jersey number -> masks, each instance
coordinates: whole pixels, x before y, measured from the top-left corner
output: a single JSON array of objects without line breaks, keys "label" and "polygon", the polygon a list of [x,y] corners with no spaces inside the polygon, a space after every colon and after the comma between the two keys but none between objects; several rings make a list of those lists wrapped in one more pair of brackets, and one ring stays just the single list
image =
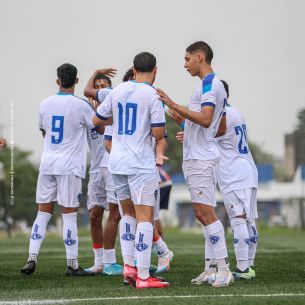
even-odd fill
[{"label": "jersey number", "polygon": [[52,116],[52,130],[51,143],[54,144],[58,144],[62,142],[63,138],[64,117],[65,116]]},{"label": "jersey number", "polygon": [[235,134],[240,136],[240,139],[238,145],[239,152],[242,154],[247,154],[249,151],[247,139],[247,135],[246,126],[247,125],[243,124],[240,126],[235,126]]},{"label": "jersey number", "polygon": [[127,102],[125,108],[125,112],[122,103],[118,103],[118,134],[120,135],[124,134],[128,135],[132,135],[135,132],[136,128],[137,107],[137,104]]}]

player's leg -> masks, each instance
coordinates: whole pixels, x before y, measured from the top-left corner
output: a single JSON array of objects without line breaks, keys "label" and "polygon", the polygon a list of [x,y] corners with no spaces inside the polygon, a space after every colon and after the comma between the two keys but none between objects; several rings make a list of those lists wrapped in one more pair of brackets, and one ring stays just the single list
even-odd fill
[{"label": "player's leg", "polygon": [[38,210],[37,215],[32,228],[30,239],[29,250],[29,254],[27,262],[21,270],[21,272],[27,275],[30,275],[35,272],[37,261],[38,256],[40,249],[45,237],[48,223],[51,218],[54,206],[54,202],[56,199],[56,182],[54,176],[44,175],[39,175],[37,185],[36,198],[36,202],[38,202]]},{"label": "player's leg", "polygon": [[88,185],[88,194],[87,207],[89,211],[90,229],[92,241],[92,245],[94,256],[94,265],[85,271],[96,274],[103,272],[103,232],[102,221],[105,208],[108,208],[106,197],[105,183],[103,177],[100,173],[91,173]]},{"label": "player's leg", "polygon": [[64,176],[56,176],[57,182],[57,196],[58,204],[62,206],[63,232],[63,238],[65,246],[66,252],[67,267],[66,272],[66,276],[85,276],[92,275],[81,268],[78,263],[78,237],[77,216],[77,212],[81,198],[81,191],[82,183],[81,178],[73,175],[66,175]]},{"label": "player's leg", "polygon": [[109,215],[105,226],[104,235],[104,257],[103,259],[104,269],[103,273],[109,275],[121,275],[123,272],[123,268],[121,265],[117,264],[116,259],[115,244],[117,233],[119,223],[121,219],[118,204],[114,203],[109,203]]},{"label": "player's leg", "polygon": [[162,279],[156,278],[151,276],[149,270],[151,263],[151,253],[153,237],[154,208],[158,202],[158,180],[155,174],[142,174],[140,175],[133,175],[128,177],[128,181],[130,188],[132,199],[135,205],[137,223],[136,236],[136,241],[135,246],[136,250],[137,272],[138,270],[136,285],[137,289],[152,288],[162,288],[170,285]]}]

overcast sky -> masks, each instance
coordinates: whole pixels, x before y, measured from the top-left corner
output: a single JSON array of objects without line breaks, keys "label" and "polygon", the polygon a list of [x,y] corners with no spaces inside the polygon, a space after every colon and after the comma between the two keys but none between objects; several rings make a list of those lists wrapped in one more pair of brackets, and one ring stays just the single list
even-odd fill
[{"label": "overcast sky", "polygon": [[0,124],[3,128],[2,135],[10,139],[10,109],[12,100],[14,107],[14,137],[15,145],[34,152],[33,159],[38,162],[42,149],[42,138],[37,126],[39,105],[40,101],[58,91],[55,81],[56,77],[56,69],[61,63],[70,62],[78,67],[80,81],[75,94],[82,96],[85,83],[95,69],[105,67],[115,67],[120,71],[113,84],[119,83],[125,71],[131,66],[134,55],[142,51],[149,51],[156,55],[159,69],[155,85],[166,91],[177,102],[187,105],[189,98],[198,79],[193,78],[183,69],[185,48],[194,41],[203,40],[210,44],[214,52],[213,66],[216,73],[229,83],[231,94],[230,101],[242,111],[246,120],[250,139],[260,145],[264,150],[280,157],[284,157],[284,134],[292,131],[296,124],[296,115],[300,109],[305,108],[304,78],[305,64],[305,0],[190,0],[186,1],[162,0],[147,1],[143,0],[106,1],[102,0],[51,0],[0,0],[0,35],[1,41],[0,72]]}]

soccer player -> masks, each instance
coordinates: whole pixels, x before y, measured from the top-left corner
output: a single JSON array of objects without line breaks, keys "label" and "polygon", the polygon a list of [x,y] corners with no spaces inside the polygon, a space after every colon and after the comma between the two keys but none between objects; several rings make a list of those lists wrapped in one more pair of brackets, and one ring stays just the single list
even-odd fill
[{"label": "soccer player", "polygon": [[77,68],[70,64],[62,64],[57,70],[59,92],[41,102],[39,116],[39,127],[42,132],[44,139],[44,148],[41,160],[37,185],[36,201],[38,204],[38,213],[33,225],[30,240],[28,261],[21,270],[22,273],[29,275],[35,272],[39,251],[46,234],[47,225],[52,215],[55,201],[62,207],[63,228],[63,237],[66,250],[67,265],[66,276],[83,276],[90,275],[79,266],[78,261],[78,242],[77,219],[77,211],[81,198],[81,194],[82,180],[85,176],[87,148],[87,128],[93,128],[92,119],[94,113],[88,103],[74,95],[75,86],[78,81],[77,74]]},{"label": "soccer player", "polygon": [[[220,153],[215,142],[215,137],[220,125],[222,126],[221,130],[225,131],[226,123],[224,113],[227,96],[223,84],[213,71],[211,64],[213,56],[213,52],[209,45],[202,41],[197,41],[189,46],[186,50],[184,68],[193,76],[199,77],[200,81],[193,94],[188,109],[177,104],[169,98],[167,94],[160,89],[157,90],[162,100],[168,107],[176,112],[185,119],[184,122],[183,161],[183,170],[187,185],[189,189],[194,210],[197,219],[201,222],[205,239],[205,252],[212,253],[218,268],[213,286],[215,287],[228,286],[233,280],[233,276],[229,268],[228,256],[223,226],[215,212],[216,201],[215,194],[215,170],[220,157]],[[210,276],[216,272],[215,264],[210,264],[210,261],[206,261],[205,272],[191,282],[197,282],[199,278],[203,278],[203,281],[208,282]]]},{"label": "soccer player", "polygon": [[[161,279],[152,277],[149,272],[153,234],[153,228],[154,208],[157,203],[158,195],[158,180],[156,176],[156,167],[151,135],[157,140],[163,139],[165,131],[165,116],[162,104],[155,90],[152,86],[157,72],[155,56],[147,52],[143,52],[134,57],[134,64],[135,80],[126,82],[119,85],[110,93],[99,107],[93,121],[95,126],[108,125],[113,121],[113,131],[111,152],[109,158],[108,168],[113,175],[116,195],[120,201],[123,212],[123,216],[120,223],[121,246],[124,263],[124,278],[139,289],[148,288],[162,288],[170,285]],[[136,251],[137,268],[135,267],[134,247]]]},{"label": "soccer player", "polygon": [[[226,115],[227,131],[225,135],[217,138],[217,144],[221,154],[221,158],[216,170],[217,181],[224,198],[224,202],[230,221],[233,232],[235,254],[237,262],[237,269],[233,274],[236,279],[251,279],[255,276],[254,265],[258,236],[255,220],[258,216],[257,211],[257,203],[256,196],[258,184],[258,173],[249,148],[247,130],[245,121],[241,113],[237,108],[227,104],[226,111]],[[222,81],[226,90],[228,98],[229,96],[229,85],[224,81]]]},{"label": "soccer player", "polygon": [[[109,275],[118,275],[122,274],[123,270],[122,266],[116,263],[115,243],[120,216],[118,206],[118,202],[114,194],[112,176],[108,170],[108,152],[104,150],[104,136],[99,135],[95,132],[93,136],[90,140],[91,144],[92,158],[90,172],[90,181],[88,187],[88,206],[90,213],[91,234],[93,243],[94,258],[94,266],[85,270],[94,273],[103,273]],[[108,68],[110,69],[102,69],[95,71],[86,86],[84,94],[90,99],[95,101],[99,105],[112,90],[112,84],[109,76],[115,76],[116,69]],[[102,221],[103,215],[105,208],[110,210],[103,234]],[[95,169],[91,169],[93,164]]]},{"label": "soccer player", "polygon": [[6,140],[4,138],[0,138],[0,150],[4,149],[6,146]]}]

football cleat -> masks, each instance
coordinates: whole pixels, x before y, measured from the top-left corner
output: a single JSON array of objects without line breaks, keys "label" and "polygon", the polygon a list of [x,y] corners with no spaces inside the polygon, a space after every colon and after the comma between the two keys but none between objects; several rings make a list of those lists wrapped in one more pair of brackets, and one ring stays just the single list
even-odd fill
[{"label": "football cleat", "polygon": [[170,263],[173,258],[173,253],[174,252],[170,251],[168,253],[158,258],[158,266],[156,272],[157,273],[167,272],[168,271],[170,267]]},{"label": "football cleat", "polygon": [[250,280],[254,278],[255,276],[255,271],[250,267],[245,270],[246,271],[241,271],[241,270],[237,268],[233,273],[232,271],[234,278],[235,279],[241,279]]},{"label": "football cleat", "polygon": [[255,270],[253,266],[250,266],[249,268],[249,272],[251,276],[251,277],[253,280],[256,276]]},{"label": "football cleat", "polygon": [[86,271],[80,267],[76,268],[78,269],[73,269],[71,266],[68,266],[66,270],[66,276],[70,277],[75,276],[93,276],[94,274],[95,273],[91,273]]},{"label": "football cleat", "polygon": [[138,289],[157,288],[166,288],[170,286],[170,284],[163,279],[161,278],[155,277],[151,277],[150,275],[150,277],[144,280],[138,277],[136,281],[136,288]]},{"label": "football cleat", "polygon": [[20,272],[26,275],[30,275],[29,276],[33,274],[35,272],[36,268],[36,262],[33,260],[29,260],[31,261],[28,261],[20,271],[22,271]]},{"label": "football cleat", "polygon": [[116,263],[112,263],[114,264],[108,264],[104,265],[104,267],[103,274],[110,275],[110,276],[113,275],[122,275],[123,273],[123,266]]},{"label": "football cleat", "polygon": [[211,270],[207,270],[203,272],[199,275],[199,276],[191,280],[191,283],[195,285],[201,285],[206,283],[211,284],[215,281],[216,277],[216,270],[215,272]]},{"label": "football cleat", "polygon": [[123,272],[124,284],[126,280],[128,282],[130,286],[134,287],[136,286],[137,274],[137,268],[129,265],[125,264],[123,270]]},{"label": "football cleat", "polygon": [[103,267],[98,265],[95,265],[91,267],[84,270],[85,271],[89,273],[95,274],[99,274],[103,273]]},{"label": "football cleat", "polygon": [[229,286],[232,282],[233,284],[234,278],[232,273],[229,269],[228,271],[224,270],[225,271],[218,271],[216,274],[216,278],[212,285],[214,287],[222,287]]}]

